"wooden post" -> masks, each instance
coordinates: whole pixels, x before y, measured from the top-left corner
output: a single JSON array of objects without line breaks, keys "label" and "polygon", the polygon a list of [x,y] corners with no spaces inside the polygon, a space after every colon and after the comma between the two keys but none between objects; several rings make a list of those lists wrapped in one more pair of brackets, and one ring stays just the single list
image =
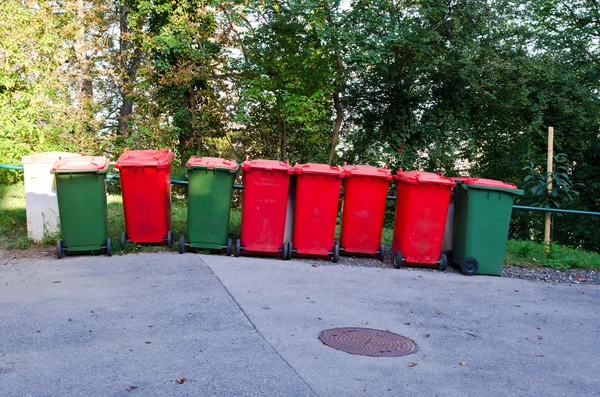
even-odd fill
[{"label": "wooden post", "polygon": [[[552,194],[552,183],[551,174],[553,170],[553,149],[554,131],[553,127],[548,127],[548,138],[547,169],[548,177],[547,181],[549,182],[548,187],[548,194]],[[548,255],[550,251],[551,237],[551,213],[545,213],[545,224],[544,245],[544,249],[545,255]]]}]

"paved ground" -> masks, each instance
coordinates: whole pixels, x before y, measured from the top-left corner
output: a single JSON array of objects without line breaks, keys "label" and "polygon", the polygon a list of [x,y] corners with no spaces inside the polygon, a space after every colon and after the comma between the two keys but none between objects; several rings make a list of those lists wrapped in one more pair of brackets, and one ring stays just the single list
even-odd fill
[{"label": "paved ground", "polygon": [[[600,336],[600,286],[552,285],[506,278],[466,277],[456,274],[342,266],[316,266],[302,262],[165,253],[28,262],[0,266],[0,396],[93,395],[276,395],[288,396],[395,395],[452,396],[511,395],[597,395],[600,389],[598,343]],[[385,329],[405,335],[418,343],[420,350],[416,354],[397,358],[377,358],[349,355],[324,346],[317,338],[321,330],[343,326],[359,326]]]}]

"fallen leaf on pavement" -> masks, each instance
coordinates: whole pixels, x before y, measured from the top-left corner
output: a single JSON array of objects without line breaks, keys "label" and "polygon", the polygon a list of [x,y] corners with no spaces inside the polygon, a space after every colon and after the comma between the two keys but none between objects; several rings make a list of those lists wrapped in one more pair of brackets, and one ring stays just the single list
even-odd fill
[{"label": "fallen leaf on pavement", "polygon": [[460,360],[459,365],[463,366],[467,366],[469,364],[465,363],[467,362],[461,361]]},{"label": "fallen leaf on pavement", "polygon": [[312,264],[312,267],[316,267],[315,268],[319,266],[318,264]]},{"label": "fallen leaf on pavement", "polygon": [[126,388],[127,392],[129,392],[138,388],[137,386],[134,385],[130,386],[127,390]]},{"label": "fallen leaf on pavement", "polygon": [[414,367],[418,365],[418,363],[414,362],[412,362],[408,364],[409,369],[410,368]]}]

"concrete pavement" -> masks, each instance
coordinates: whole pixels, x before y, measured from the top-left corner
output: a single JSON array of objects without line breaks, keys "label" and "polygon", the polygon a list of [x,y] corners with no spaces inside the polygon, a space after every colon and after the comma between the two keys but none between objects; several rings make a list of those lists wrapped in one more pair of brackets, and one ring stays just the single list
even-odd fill
[{"label": "concrete pavement", "polygon": [[[0,396],[107,395],[214,395],[343,396],[418,395],[429,396],[534,395],[538,396],[597,395],[600,385],[600,357],[597,346],[600,339],[600,287],[553,285],[505,278],[473,277],[438,272],[333,266],[307,262],[162,253],[104,257],[80,257],[0,266]],[[323,329],[350,326],[386,329],[413,339],[420,346],[417,354],[394,358],[377,358],[351,355],[326,347],[316,338]]]}]

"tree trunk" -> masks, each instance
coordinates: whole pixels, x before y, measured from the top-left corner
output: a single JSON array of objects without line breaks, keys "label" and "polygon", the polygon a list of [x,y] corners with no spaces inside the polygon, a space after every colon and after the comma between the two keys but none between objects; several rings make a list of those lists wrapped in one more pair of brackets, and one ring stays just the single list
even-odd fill
[{"label": "tree trunk", "polygon": [[[343,88],[343,81],[344,67],[340,51],[337,43],[334,43],[334,51],[336,59],[336,83],[333,98],[334,106],[336,113],[336,119],[334,128],[331,137],[328,158],[328,165],[332,163],[339,135],[344,117],[344,109],[340,97],[341,92]],[[331,13],[328,2],[326,0],[323,4],[327,12],[326,17],[327,22],[331,28],[338,28],[334,22]]]},{"label": "tree trunk", "polygon": [[119,112],[118,127],[120,135],[125,136],[130,134],[128,127],[128,120],[133,112],[133,102],[130,98],[139,65],[140,65],[142,54],[140,49],[136,48],[133,54],[133,57],[130,62],[126,62],[129,56],[130,42],[128,21],[129,7],[123,3],[119,10],[120,17],[119,18],[120,33],[119,42],[119,66],[121,75],[124,76],[122,81],[121,94],[122,103]]},{"label": "tree trunk", "polygon": [[78,81],[79,97],[79,107],[83,110],[89,101],[91,101],[93,94],[93,82],[91,76],[91,66],[86,51],[85,38],[86,32],[85,9],[85,4],[84,0],[77,0],[77,21],[79,28],[76,38],[74,49],[80,72]]},{"label": "tree trunk", "polygon": [[328,158],[328,165],[332,163],[335,152],[335,149],[341,128],[344,116],[344,109],[341,103],[339,85],[335,90],[333,98],[335,110],[336,110],[336,119],[334,129],[332,134],[331,139]]}]

